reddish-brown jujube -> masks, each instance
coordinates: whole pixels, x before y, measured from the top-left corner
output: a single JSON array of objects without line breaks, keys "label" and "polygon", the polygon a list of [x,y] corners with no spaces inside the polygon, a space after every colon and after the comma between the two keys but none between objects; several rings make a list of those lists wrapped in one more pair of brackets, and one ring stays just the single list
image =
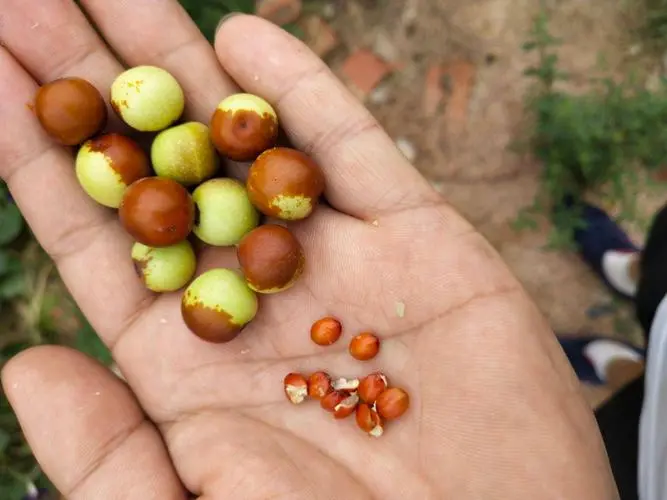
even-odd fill
[{"label": "reddish-brown jujube", "polygon": [[295,149],[281,147],[277,147],[264,152],[258,157],[250,168],[247,183],[247,189],[251,201],[256,208],[266,215],[285,220],[298,220],[307,218],[312,214],[325,187],[325,179],[322,171],[315,161],[307,155]]},{"label": "reddish-brown jujube", "polygon": [[34,107],[39,122],[48,135],[61,144],[68,146],[74,146],[82,143],[101,131],[105,127],[108,116],[106,104],[100,92],[90,83],[83,79],[75,77],[68,77],[55,80],[41,86],[36,95]]},{"label": "reddish-brown jujube", "polygon": [[230,159],[237,161],[252,161],[261,153],[275,145],[278,135],[278,117],[272,106],[265,100],[255,95],[244,93],[239,93],[227,97],[219,104],[212,117],[210,128],[212,141],[219,152]]},{"label": "reddish-brown jujube", "polygon": [[135,240],[148,246],[157,247],[170,246],[185,240],[191,232],[194,222],[195,209],[191,196],[185,188],[175,181],[166,178],[148,177],[137,181],[127,188],[124,195],[119,208],[119,216],[121,223],[125,229]]},{"label": "reddish-brown jujube", "polygon": [[289,230],[282,226],[271,224],[265,224],[254,229],[243,237],[238,246],[237,253],[240,266],[251,289],[259,293],[275,293],[289,289],[301,275],[304,267],[305,259],[301,244]]}]

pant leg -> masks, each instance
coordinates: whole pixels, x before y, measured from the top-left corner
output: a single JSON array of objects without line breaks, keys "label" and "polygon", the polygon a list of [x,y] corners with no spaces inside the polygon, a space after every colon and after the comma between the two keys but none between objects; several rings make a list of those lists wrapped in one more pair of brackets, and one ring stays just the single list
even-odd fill
[{"label": "pant leg", "polygon": [[637,469],[638,457],[639,423],[644,393],[644,377],[640,376],[619,391],[596,411],[596,419],[605,444],[614,477],[622,500],[638,500],[638,473]]},{"label": "pant leg", "polygon": [[[638,460],[639,425],[644,395],[644,376],[641,376],[619,391],[596,411],[596,417],[607,451],[613,472],[622,500],[638,500],[637,466]],[[654,217],[640,260],[640,274],[635,303],[636,316],[644,332],[648,349],[650,349],[649,333],[657,308],[667,292],[667,204]]]}]

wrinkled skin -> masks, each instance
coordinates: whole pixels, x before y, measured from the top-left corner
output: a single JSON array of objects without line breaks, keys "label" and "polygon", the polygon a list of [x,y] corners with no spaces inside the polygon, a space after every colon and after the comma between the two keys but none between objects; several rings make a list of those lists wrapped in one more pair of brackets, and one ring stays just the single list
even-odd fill
[{"label": "wrinkled skin", "polygon": [[[187,119],[207,122],[220,99],[242,87],[274,104],[294,145],[311,154],[325,169],[327,205],[309,219],[292,225],[311,263],[300,282],[286,293],[262,298],[261,314],[233,343],[210,346],[188,333],[180,317],[178,293],[155,297],[137,280],[129,257],[131,244],[112,212],[94,204],[76,184],[70,152],[50,142],[27,107],[39,83],[65,75],[79,75],[105,90],[122,69],[71,0],[0,0],[0,172],[44,248],[51,254],[74,297],[112,352],[128,384],[85,356],[61,347],[41,347],[22,353],[5,366],[2,377],[5,390],[46,473],[69,499],[182,499],[190,494],[204,499],[487,499],[610,499],[616,494],[595,422],[548,325],[490,245],[439,196],[395,148],[390,138],[309,50],[278,28],[252,17],[233,17],[220,29],[214,51],[174,0],[81,0],[114,51],[130,65],[150,63],[166,68],[180,80],[188,96]],[[412,408],[379,439],[367,437],[349,420],[335,421],[314,403],[295,407],[285,399],[281,379],[291,370],[310,372],[323,369],[348,377],[380,369],[411,394]],[[350,337],[362,329],[375,329],[384,340],[380,356],[363,365],[345,352]],[[311,322],[329,313],[343,319],[346,335],[333,347],[318,347],[308,338]],[[201,256],[201,268],[234,264],[234,250],[216,249]],[[406,303],[405,317],[396,316],[396,302]],[[241,177],[248,166],[230,168]]]}]

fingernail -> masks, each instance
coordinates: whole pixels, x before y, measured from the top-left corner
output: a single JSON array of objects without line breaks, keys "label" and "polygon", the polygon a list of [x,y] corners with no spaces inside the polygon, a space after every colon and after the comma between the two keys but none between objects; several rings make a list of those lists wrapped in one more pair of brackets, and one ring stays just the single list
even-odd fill
[{"label": "fingernail", "polygon": [[237,12],[235,11],[236,12],[231,12],[223,16],[220,20],[216,28],[216,33],[217,33],[225,22],[234,17],[242,14],[241,12]]}]

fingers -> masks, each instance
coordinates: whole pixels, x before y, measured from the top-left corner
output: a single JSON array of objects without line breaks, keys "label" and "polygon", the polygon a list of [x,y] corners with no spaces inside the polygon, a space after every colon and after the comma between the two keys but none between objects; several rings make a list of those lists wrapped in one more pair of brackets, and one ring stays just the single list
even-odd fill
[{"label": "fingers", "polygon": [[[70,0],[2,0],[2,15],[5,22],[0,23],[0,39],[4,45],[32,76],[42,83],[65,76],[77,76],[85,78],[98,88],[105,98],[110,84],[123,68],[114,57],[94,30],[78,7]],[[109,106],[109,116],[114,128],[121,128],[121,123]]]},{"label": "fingers", "polygon": [[267,21],[251,16],[234,16],[224,23],[217,34],[216,51],[225,71],[246,91],[263,96],[276,106],[283,126],[295,145],[313,156],[325,170],[328,185],[326,193],[327,200],[340,211],[362,218],[371,219],[385,213],[416,206],[439,198],[421,175],[408,163],[372,116],[347,90],[319,58],[297,39]]},{"label": "fingers", "polygon": [[[60,273],[77,302],[96,330],[110,344],[127,323],[152,301],[152,297],[137,278],[129,256],[131,241],[117,222],[115,214],[92,201],[79,186],[73,172],[73,158],[65,149],[57,146],[44,134],[36,118],[27,106],[33,99],[37,85],[13,57],[0,47],[0,143],[0,176],[7,182],[13,196],[40,243],[56,262]],[[78,72],[87,77],[88,71],[82,66]]]},{"label": "fingers", "polygon": [[9,400],[18,417],[27,440],[45,472],[63,494],[70,500],[98,498],[148,499],[177,499],[186,498],[184,489],[177,477],[159,434],[153,425],[146,420],[127,387],[111,373],[91,359],[78,352],[60,347],[40,347],[22,353],[7,364],[2,373],[3,386]]},{"label": "fingers", "polygon": [[210,118],[218,103],[227,95],[236,91],[236,87],[222,70],[211,46],[176,0],[165,0],[152,2],[131,0],[81,0],[81,4],[95,22],[108,42],[128,65],[150,64],[159,66],[171,72],[183,86],[187,99],[186,115],[191,119],[200,121],[208,125]]}]

